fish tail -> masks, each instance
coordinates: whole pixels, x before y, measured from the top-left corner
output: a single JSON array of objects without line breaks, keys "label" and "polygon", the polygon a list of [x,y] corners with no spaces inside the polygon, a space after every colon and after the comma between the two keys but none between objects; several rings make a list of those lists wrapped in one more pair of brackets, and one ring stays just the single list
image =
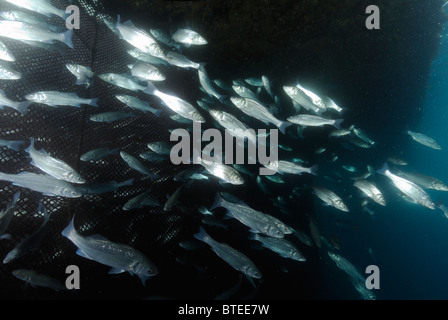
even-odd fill
[{"label": "fish tail", "polygon": [[388,170],[389,172],[389,167],[386,161],[381,168],[376,171],[376,172],[380,174],[385,175]]},{"label": "fish tail", "polygon": [[333,126],[337,129],[341,129],[341,123],[345,120],[343,119],[336,119],[334,122]]},{"label": "fish tail", "polygon": [[145,88],[144,93],[151,94],[149,95],[154,95],[154,94],[157,89],[151,81],[148,81],[146,89]]},{"label": "fish tail", "polygon": [[163,111],[164,110],[156,110],[155,112],[154,110],[154,115],[157,115],[155,116],[160,117],[162,115]]},{"label": "fish tail", "polygon": [[134,180],[134,178],[130,178],[132,179],[129,179],[121,183],[121,186],[127,186],[132,185],[132,184]]},{"label": "fish tail", "polygon": [[8,147],[14,150],[15,151],[19,151],[24,143],[24,141],[15,141]]},{"label": "fish tail", "polygon": [[33,152],[31,151],[35,150],[34,145],[34,138],[30,138],[30,144],[24,151],[28,153]]},{"label": "fish tail", "polygon": [[206,62],[203,62],[199,63],[199,65],[198,70],[202,72],[206,72],[205,67],[207,63]]},{"label": "fish tail", "polygon": [[222,207],[223,203],[224,200],[219,192],[218,191],[215,197],[215,199],[212,205],[209,209],[210,211],[218,207]]},{"label": "fish tail", "polygon": [[63,230],[61,234],[65,237],[70,238],[76,231],[74,227],[74,214],[68,226]]},{"label": "fish tail", "polygon": [[28,107],[34,102],[31,101],[22,101],[24,102],[20,102],[17,106],[16,110],[23,114],[24,114],[28,111]]},{"label": "fish tail", "polygon": [[69,47],[73,49],[74,49],[73,38],[74,29],[70,29],[63,33],[63,42]]},{"label": "fish tail", "polygon": [[99,107],[98,102],[99,99],[97,98],[92,98],[94,99],[90,99],[90,101],[89,105],[96,107]]},{"label": "fish tail", "polygon": [[248,237],[249,240],[254,240],[259,241],[259,235],[256,233],[250,233]]},{"label": "fish tail", "polygon": [[310,174],[315,175],[317,175],[318,167],[318,165],[313,165],[310,169]]},{"label": "fish tail", "polygon": [[207,242],[210,237],[202,226],[200,226],[199,231],[198,233],[194,234],[194,237],[199,240],[204,242],[207,243]]},{"label": "fish tail", "polygon": [[218,99],[220,102],[220,103],[224,103],[228,96],[226,95],[220,95]]},{"label": "fish tail", "polygon": [[287,121],[281,121],[278,126],[277,126],[280,131],[284,134],[286,133],[286,128],[292,125],[292,123]]}]

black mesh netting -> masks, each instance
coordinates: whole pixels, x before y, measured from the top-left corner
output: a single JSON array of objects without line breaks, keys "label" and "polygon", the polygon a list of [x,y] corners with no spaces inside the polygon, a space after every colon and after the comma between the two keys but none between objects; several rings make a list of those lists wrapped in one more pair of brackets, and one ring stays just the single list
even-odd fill
[{"label": "black mesh netting", "polygon": [[[171,194],[183,183],[173,181],[173,176],[187,166],[176,166],[168,162],[149,162],[137,157],[141,152],[148,151],[147,143],[157,141],[169,141],[169,130],[183,125],[169,118],[171,112],[160,104],[160,100],[140,92],[136,93],[115,87],[96,77],[90,87],[75,85],[75,78],[65,67],[65,63],[75,63],[91,67],[95,74],[130,72],[127,65],[135,61],[127,52],[131,47],[110,30],[102,20],[105,16],[97,2],[78,2],[81,12],[81,28],[73,34],[74,50],[60,44],[50,49],[36,48],[15,40],[5,38],[1,39],[15,56],[14,68],[23,73],[22,80],[0,81],[0,87],[11,100],[24,101],[24,96],[32,92],[52,90],[64,92],[75,92],[83,98],[99,98],[99,108],[84,105],[80,108],[68,107],[52,107],[33,103],[25,115],[7,107],[0,111],[0,139],[25,141],[24,148],[28,146],[30,139],[34,137],[36,149],[45,149],[49,154],[70,164],[87,180],[87,184],[96,184],[111,181],[122,182],[133,178],[133,184],[106,193],[88,194],[76,199],[46,196],[28,189],[14,186],[10,182],[0,181],[0,207],[5,208],[17,191],[21,192],[17,209],[6,232],[12,237],[0,241],[0,254],[1,260],[25,237],[38,229],[44,217],[37,211],[40,200],[50,214],[47,232],[35,250],[7,264],[0,264],[0,297],[5,298],[152,298],[213,298],[238,282],[239,274],[204,246],[190,252],[179,246],[179,242],[193,240],[193,234],[197,232],[203,216],[198,210],[198,206],[210,206],[217,190],[227,190],[214,179],[185,188],[178,205],[165,213],[163,206],[167,194]],[[113,241],[128,244],[142,252],[157,265],[160,273],[143,286],[138,278],[125,273],[116,275],[108,274],[109,267],[78,256],[74,244],[60,234],[74,214],[76,230],[84,235],[100,234]],[[211,233],[217,239],[251,252],[251,258],[258,260],[267,282],[292,286],[288,277],[294,276],[294,287],[306,288],[296,276],[299,272],[313,273],[311,265],[282,261],[283,266],[295,265],[289,274],[271,262],[276,257],[274,253],[252,249],[244,226],[235,223],[231,229],[215,228]],[[78,265],[81,276],[81,290],[55,292],[46,288],[30,288],[11,274],[14,269],[31,269],[53,277],[64,283],[67,276],[65,270],[68,265]],[[158,66],[168,79],[159,87],[192,102],[196,101],[200,93],[196,72],[165,66]],[[90,150],[101,147],[119,148],[138,158],[160,178],[153,183],[149,178],[130,168],[117,153],[96,161],[80,161],[80,156]],[[23,150],[15,151],[9,148],[0,147],[0,171],[6,173],[41,172],[30,163],[30,156]],[[119,93],[133,95],[164,111],[161,117],[129,109],[114,97]],[[122,209],[127,200],[147,190],[150,186],[152,196],[162,202],[162,207],[148,207],[126,211]],[[88,120],[92,114],[116,110],[133,111],[138,116],[112,123],[99,123]],[[232,186],[234,193],[240,197],[245,194],[249,204],[257,203],[260,210],[267,200],[252,191],[258,190],[253,180],[252,185],[243,187]],[[254,287],[244,279],[237,297],[258,297],[261,283]],[[274,289],[260,297],[281,297],[283,293],[274,285]],[[21,9],[0,1],[0,11]],[[70,5],[68,1],[59,0],[52,3],[60,9]],[[52,24],[64,26],[65,22],[57,17],[49,20]],[[310,296],[310,289],[302,293],[296,289],[294,296]],[[310,261],[313,252],[306,252]]]}]

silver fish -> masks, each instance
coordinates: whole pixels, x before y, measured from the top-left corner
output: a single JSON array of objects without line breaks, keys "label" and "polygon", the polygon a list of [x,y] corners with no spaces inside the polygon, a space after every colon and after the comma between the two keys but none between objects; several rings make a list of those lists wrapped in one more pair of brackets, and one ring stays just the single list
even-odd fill
[{"label": "silver fish", "polygon": [[340,130],[340,126],[343,121],[343,119],[328,119],[313,115],[300,114],[298,115],[292,116],[287,118],[287,120],[295,124],[297,124],[303,126],[316,126],[320,127],[326,125],[331,125]]},{"label": "silver fish", "polygon": [[97,122],[112,122],[122,120],[130,117],[134,117],[137,115],[136,114],[123,111],[110,111],[112,112],[108,112],[97,114],[92,115],[89,119],[92,121]]},{"label": "silver fish", "polygon": [[81,154],[80,160],[83,161],[96,161],[101,159],[109,155],[113,154],[117,154],[120,149],[118,148],[111,149],[107,147],[102,147],[104,148],[100,148],[92,150],[91,150],[82,155]]},{"label": "silver fish", "polygon": [[135,81],[134,80],[132,76],[125,74],[105,73],[107,74],[104,74],[98,75],[99,78],[109,83],[118,87],[122,88],[136,92],[141,91],[145,92],[149,89],[145,86],[141,85]]},{"label": "silver fish", "polygon": [[172,147],[172,145],[166,142],[156,141],[158,142],[152,142],[147,144],[148,148],[154,152],[158,154],[165,155],[170,155]]},{"label": "silver fish", "polygon": [[176,43],[171,39],[169,35],[164,32],[163,30],[159,29],[151,28],[150,31],[151,35],[159,41],[164,44],[170,47],[177,48],[175,49],[180,49],[181,47],[181,45]]},{"label": "silver fish", "polygon": [[[128,50],[127,53],[133,57],[141,61],[156,65],[166,65],[169,63],[168,62],[162,59],[141,51],[141,50],[134,48],[135,49]],[[166,59],[166,58],[167,57],[163,58]]]},{"label": "silver fish", "polygon": [[216,98],[221,102],[225,99],[226,95],[222,95],[218,92],[216,90],[213,86],[211,81],[208,75],[204,65],[201,65],[198,69],[199,80],[201,85],[210,97],[212,97],[212,96]]},{"label": "silver fish", "polygon": [[43,104],[53,107],[62,106],[69,106],[76,107],[80,108],[82,104],[91,106],[98,107],[98,98],[81,98],[75,93],[70,93],[54,91],[40,91],[34,93],[28,94],[24,97],[28,100],[36,103]]},{"label": "silver fish", "polygon": [[432,189],[440,191],[448,191],[448,187],[445,183],[438,179],[431,176],[426,175],[416,172],[405,172],[397,169],[396,173],[397,175],[413,182],[427,189]]},{"label": "silver fish", "polygon": [[134,179],[132,178],[122,182],[110,181],[102,183],[99,183],[87,185],[83,185],[77,189],[83,194],[101,194],[106,193],[117,190],[118,189],[125,186],[129,186],[132,185]]},{"label": "silver fish", "polygon": [[13,69],[10,65],[5,62],[0,61],[0,80],[17,80],[21,79],[22,75],[21,73]]},{"label": "silver fish", "polygon": [[15,57],[14,56],[4,43],[1,40],[0,43],[0,60],[11,62],[13,62],[15,61]]},{"label": "silver fish", "polygon": [[15,277],[28,283],[34,287],[44,287],[52,289],[56,291],[63,290],[67,290],[67,288],[61,284],[59,280],[49,276],[30,269],[16,269],[11,272]]},{"label": "silver fish", "polygon": [[225,261],[236,270],[240,271],[249,277],[258,279],[262,277],[262,275],[258,269],[252,261],[246,256],[241,252],[231,247],[227,244],[218,242],[209,236],[201,226],[199,232],[194,235],[195,238],[208,244],[217,255]]},{"label": "silver fish", "polygon": [[170,158],[165,155],[156,153],[157,152],[150,151],[146,151],[148,152],[143,152],[138,155],[143,159],[153,162],[158,162],[165,161],[169,159]]},{"label": "silver fish", "polygon": [[239,173],[239,172],[232,167],[224,164],[210,161],[204,159],[200,159],[200,163],[209,173],[218,178],[222,180],[223,182],[228,183],[235,185],[241,185],[245,182],[243,177]]},{"label": "silver fish", "polygon": [[186,101],[179,98],[175,96],[166,94],[160,91],[150,82],[148,82],[148,94],[154,95],[158,97],[163,101],[166,106],[175,112],[183,117],[197,122],[204,123],[205,119],[201,115],[195,107]]},{"label": "silver fish", "polygon": [[248,115],[265,123],[272,123],[284,134],[287,127],[291,126],[291,123],[277,119],[268,109],[261,104],[254,100],[245,98],[237,97],[230,97],[231,101],[233,102],[235,106]]},{"label": "silver fish", "polygon": [[173,178],[174,181],[187,181],[192,179],[195,180],[207,180],[209,176],[206,176],[200,173],[205,169],[201,167],[192,167],[183,170],[177,173]]},{"label": "silver fish", "polygon": [[78,172],[65,162],[59,159],[55,158],[51,156],[43,149],[39,151],[34,148],[34,139],[31,139],[30,146],[25,150],[30,156],[32,160],[31,164],[37,167],[46,173],[55,178],[66,181],[72,183],[82,184],[86,182],[86,181]]},{"label": "silver fish", "polygon": [[219,193],[216,194],[215,200],[213,204],[209,210],[212,210],[218,207],[223,207],[228,210],[228,217],[237,219],[238,220],[245,225],[250,228],[250,231],[254,233],[260,233],[272,237],[279,238],[283,238],[284,234],[282,230],[278,226],[278,222],[273,220],[268,216],[262,212],[255,210],[251,208],[247,205],[243,203],[234,203],[227,201],[221,197]]},{"label": "silver fish", "polygon": [[259,87],[263,87],[264,85],[264,84],[261,78],[250,77],[243,80],[251,86]]},{"label": "silver fish", "polygon": [[128,166],[137,171],[143,174],[147,175],[153,180],[155,180],[159,176],[149,171],[149,169],[144,166],[138,159],[129,154],[124,151],[120,151],[120,155],[123,159],[128,165]]},{"label": "silver fish", "polygon": [[148,102],[144,101],[141,100],[135,97],[127,95],[116,95],[115,97],[123,103],[130,107],[130,108],[138,110],[145,112],[150,112],[159,117],[161,115],[162,111],[151,107]]},{"label": "silver fish", "polygon": [[298,261],[306,261],[306,259],[296,247],[289,241],[285,239],[281,238],[274,238],[258,235],[260,234],[254,234],[250,235],[250,240],[255,240],[261,242],[263,247],[267,248],[277,253],[281,256],[285,258],[289,258]]},{"label": "silver fish", "polygon": [[247,126],[233,115],[224,111],[214,109],[209,111],[210,115],[222,126],[229,131],[230,134],[236,137],[243,139],[243,140],[247,138],[250,142],[256,145],[257,139],[255,132],[251,132]]},{"label": "silver fish", "polygon": [[44,15],[48,17],[55,15],[60,17],[64,20],[70,15],[65,12],[65,10],[59,9],[52,5],[50,0],[41,0],[37,1],[33,0],[5,0],[5,1],[22,8],[30,10]]},{"label": "silver fish", "polygon": [[180,186],[174,191],[172,195],[168,197],[163,209],[165,210],[163,211],[168,211],[172,209],[178,203],[180,195],[185,187],[189,187],[192,183],[194,181],[190,181]]},{"label": "silver fish", "polygon": [[274,95],[272,91],[272,86],[270,81],[267,76],[263,75],[261,79],[263,83],[263,85],[267,93],[273,98],[274,98]]},{"label": "silver fish", "polygon": [[78,188],[73,186],[66,181],[57,179],[47,175],[37,174],[29,172],[22,172],[18,174],[9,174],[0,172],[0,180],[12,182],[14,185],[26,188],[31,190],[36,191],[48,196],[60,196],[70,198],[74,198],[81,197],[83,194]]},{"label": "silver fish", "polygon": [[419,143],[428,147],[433,148],[431,149],[441,150],[442,148],[435,140],[421,133],[410,131],[412,130],[408,130],[407,132],[412,138],[413,139]]},{"label": "silver fish", "polygon": [[181,28],[176,31],[172,36],[173,40],[177,42],[188,46],[191,45],[203,45],[207,44],[207,40],[198,33],[192,30],[188,29],[183,29]]},{"label": "silver fish", "polygon": [[132,274],[136,274],[140,279],[144,285],[149,277],[157,276],[158,272],[157,267],[141,252],[125,244],[117,243],[108,240],[98,235],[94,236],[83,236],[77,232],[74,226],[74,217],[67,227],[62,231],[62,235],[74,243],[78,248],[77,253],[83,257],[90,259],[102,264],[112,267],[110,273],[116,274],[117,273],[128,272]]},{"label": "silver fish", "polygon": [[20,196],[20,192],[16,192],[13,197],[13,198],[12,202],[8,204],[6,208],[0,212],[0,240],[10,238],[10,235],[6,234],[5,233],[9,226],[15,211],[18,209],[17,202]]},{"label": "silver fish", "polygon": [[142,62],[137,62],[136,64],[132,65],[131,66],[131,74],[141,80],[146,81],[162,81],[166,79],[166,77],[161,73],[159,69],[152,65],[148,63]]},{"label": "silver fish", "polygon": [[408,197],[415,201],[417,203],[421,205],[431,209],[435,209],[435,205],[427,193],[423,189],[413,182],[412,182],[392,173],[389,168],[386,162],[382,168],[377,171],[379,173],[388,177],[395,187]]},{"label": "silver fish", "polygon": [[94,74],[90,67],[88,67],[81,65],[72,63],[68,63],[67,62],[66,67],[77,79],[78,80],[74,83],[77,85],[86,85],[87,89],[90,86],[93,80]]},{"label": "silver fish", "polygon": [[386,206],[386,202],[383,195],[377,187],[373,182],[370,182],[364,179],[361,179],[354,182],[354,186],[356,187],[363,192],[366,196],[370,198],[379,204],[383,206]]},{"label": "silver fish", "polygon": [[321,187],[314,186],[313,189],[315,195],[325,203],[328,205],[332,206],[342,211],[349,212],[349,210],[342,200],[337,194],[330,190],[325,188]]},{"label": "silver fish", "polygon": [[0,139],[0,147],[7,147],[10,149],[17,151],[21,150],[22,146],[26,142],[21,140],[17,141],[7,140]]},{"label": "silver fish", "polygon": [[295,163],[282,160],[278,160],[280,161],[270,162],[264,166],[281,174],[287,173],[290,174],[297,174],[299,175],[303,173],[308,173],[313,175],[317,175],[318,164],[311,167],[304,167]]},{"label": "silver fish", "polygon": [[0,109],[3,109],[4,106],[12,108],[18,111],[23,114],[27,113],[28,108],[32,102],[30,101],[26,101],[20,102],[11,100],[7,98],[5,93],[1,88],[0,91]]},{"label": "silver fish", "polygon": [[191,68],[195,69],[199,69],[201,65],[200,63],[194,62],[189,59],[183,55],[177,52],[171,51],[169,51],[166,55],[165,60],[171,65],[179,67],[188,69]]},{"label": "silver fish", "polygon": [[257,101],[258,101],[258,97],[253,91],[248,88],[244,86],[238,85],[233,85],[232,88],[240,97],[250,99]]},{"label": "silver fish", "polygon": [[352,130],[356,135],[357,136],[364,141],[372,145],[376,144],[375,143],[375,141],[374,141],[367,136],[361,129],[354,127]]},{"label": "silver fish", "polygon": [[300,85],[300,83],[297,83],[296,86],[298,88],[309,97],[314,105],[321,109],[326,110],[327,108],[322,98],[321,98],[316,94],[310,90],[307,89]]},{"label": "silver fish", "polygon": [[317,114],[321,114],[324,110],[316,106],[312,101],[310,97],[297,87],[295,86],[284,86],[283,89],[291,99],[309,111],[311,111]]},{"label": "silver fish", "polygon": [[164,58],[165,54],[156,41],[150,34],[145,31],[134,26],[132,22],[129,20],[123,23],[120,22],[120,17],[118,14],[118,18],[116,24],[116,28],[119,32],[121,38],[136,48],[146,53],[158,58]]},{"label": "silver fish", "polygon": [[34,25],[18,21],[0,21],[0,36],[9,38],[17,40],[21,40],[37,42],[41,42],[51,44],[55,41],[59,41],[65,43],[69,47],[73,49],[74,47],[72,40],[73,33],[73,29],[70,29],[64,32],[59,33],[53,32],[47,29],[41,27],[37,25]]},{"label": "silver fish", "polygon": [[149,195],[151,191],[151,188],[146,191],[132,198],[125,203],[123,207],[123,210],[127,211],[135,209],[142,208],[148,206],[161,206],[161,205],[158,200],[151,198]]},{"label": "silver fish", "polygon": [[354,265],[345,258],[338,254],[329,251],[328,253],[329,257],[333,260],[338,267],[339,268],[345,272],[351,277],[365,283],[365,279],[357,269]]}]

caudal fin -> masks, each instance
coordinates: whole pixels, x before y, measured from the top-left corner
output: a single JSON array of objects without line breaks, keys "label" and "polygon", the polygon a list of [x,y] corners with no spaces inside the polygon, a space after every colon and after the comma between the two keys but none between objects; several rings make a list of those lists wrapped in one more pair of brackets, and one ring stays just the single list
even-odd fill
[{"label": "caudal fin", "polygon": [[336,119],[333,125],[335,128],[340,129],[341,129],[341,125],[344,120],[345,119]]},{"label": "caudal fin", "polygon": [[224,200],[219,192],[218,191],[215,197],[215,199],[212,205],[209,209],[210,211],[218,207],[222,207],[223,202]]},{"label": "caudal fin", "polygon": [[286,133],[286,128],[292,125],[292,123],[287,121],[281,121],[277,126],[280,131],[284,134]]},{"label": "caudal fin", "polygon": [[63,42],[69,47],[73,49],[74,49],[73,38],[74,29],[70,29],[63,33]]},{"label": "caudal fin", "polygon": [[97,98],[92,98],[94,99],[90,99],[90,101],[89,105],[93,106],[94,107],[99,107],[98,102],[99,99]]},{"label": "caudal fin", "polygon": [[149,95],[154,95],[154,94],[157,89],[151,81],[148,81],[147,83],[147,87],[144,91],[144,93],[151,94]]},{"label": "caudal fin", "polygon": [[34,150],[35,150],[34,145],[34,138],[30,138],[30,144],[24,151],[28,153],[29,153]]},{"label": "caudal fin", "polygon": [[24,143],[24,141],[16,141],[12,142],[9,146],[9,148],[15,151],[20,151],[22,147],[22,146]]},{"label": "caudal fin", "polygon": [[28,109],[28,107],[34,102],[30,101],[24,101],[17,104],[16,110],[23,114],[27,113]]},{"label": "caudal fin", "polygon": [[389,171],[389,167],[386,161],[381,168],[376,171],[378,173],[384,175],[386,175],[386,172]]},{"label": "caudal fin", "polygon": [[317,175],[318,167],[318,165],[313,165],[310,169],[310,174],[315,175]]},{"label": "caudal fin", "polygon": [[76,232],[74,226],[74,217],[73,215],[72,219],[67,227],[65,228],[64,229],[61,234],[65,237],[69,238],[70,240],[70,236],[75,232]]},{"label": "caudal fin", "polygon": [[199,240],[207,243],[209,236],[205,230],[201,225],[198,233],[194,234],[194,237]]}]

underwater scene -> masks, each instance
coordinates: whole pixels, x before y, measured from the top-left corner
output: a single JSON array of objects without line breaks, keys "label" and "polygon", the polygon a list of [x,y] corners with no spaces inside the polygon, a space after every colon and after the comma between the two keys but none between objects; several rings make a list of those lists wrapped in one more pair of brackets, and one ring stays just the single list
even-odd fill
[{"label": "underwater scene", "polygon": [[[448,173],[446,164],[448,157],[448,2],[440,0],[339,1],[285,0],[171,1],[151,0],[0,0],[0,300],[105,299],[190,301],[207,300],[448,300]],[[251,304],[252,309],[216,309],[221,314],[268,314],[263,305]],[[187,304],[175,310],[179,314],[211,315],[212,309],[189,309]]]}]

